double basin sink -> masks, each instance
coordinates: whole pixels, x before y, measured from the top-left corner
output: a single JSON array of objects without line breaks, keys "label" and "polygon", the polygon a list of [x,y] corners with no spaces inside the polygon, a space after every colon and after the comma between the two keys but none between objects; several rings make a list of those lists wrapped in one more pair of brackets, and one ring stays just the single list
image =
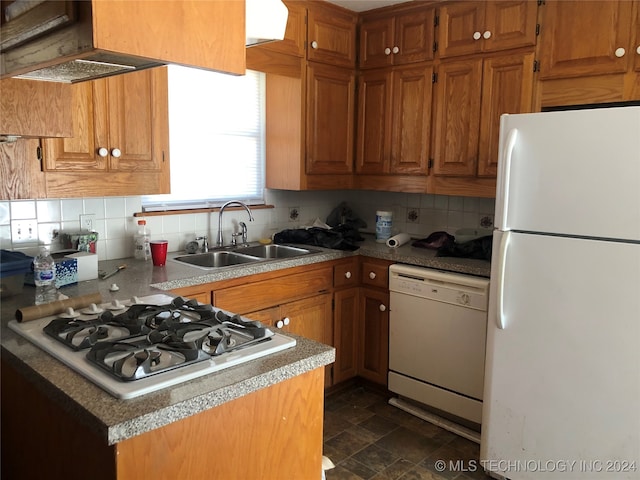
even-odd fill
[{"label": "double basin sink", "polygon": [[250,264],[269,260],[293,258],[320,252],[321,251],[302,247],[287,245],[270,244],[266,245],[261,244],[243,247],[234,247],[233,249],[223,248],[215,249],[205,253],[182,255],[174,258],[175,261],[206,269],[211,269]]}]

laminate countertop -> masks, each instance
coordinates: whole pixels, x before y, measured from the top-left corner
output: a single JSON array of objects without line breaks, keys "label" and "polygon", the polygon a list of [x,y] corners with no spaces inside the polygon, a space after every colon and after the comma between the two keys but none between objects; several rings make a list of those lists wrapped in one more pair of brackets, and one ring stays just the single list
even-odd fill
[{"label": "laminate countertop", "polygon": [[[15,318],[16,309],[34,304],[35,287],[25,286],[21,294],[1,300],[2,361],[8,362],[45,394],[103,437],[107,444],[111,445],[233,400],[249,393],[332,363],[335,359],[335,348],[288,333],[298,341],[295,347],[166,389],[129,400],[120,400],[105,392],[8,328],[6,323]],[[322,249],[316,254],[291,259],[275,260],[217,270],[213,273],[172,260],[182,252],[170,253],[165,267],[154,267],[152,263],[130,259],[99,261],[99,270],[110,271],[125,263],[128,267],[107,280],[91,280],[61,288],[61,292],[70,297],[100,292],[104,302],[129,299],[133,296],[144,296],[177,288],[196,285],[265,272],[359,255],[460,273],[485,277],[490,277],[490,261],[436,256],[435,251],[405,245],[394,249],[367,238],[355,252]],[[109,287],[115,282],[120,290],[113,292]]]}]

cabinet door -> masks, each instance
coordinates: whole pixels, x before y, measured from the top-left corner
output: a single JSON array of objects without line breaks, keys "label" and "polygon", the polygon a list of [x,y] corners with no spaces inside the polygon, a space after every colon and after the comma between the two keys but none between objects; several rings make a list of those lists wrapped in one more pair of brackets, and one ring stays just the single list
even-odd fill
[{"label": "cabinet door", "polygon": [[[496,51],[536,45],[536,30],[538,2],[530,0],[501,0],[486,2],[484,31],[483,32],[483,51]],[[488,32],[489,38],[486,37]]]},{"label": "cabinet door", "polygon": [[307,89],[306,174],[344,174],[351,173],[353,169],[353,140],[355,76],[354,71],[309,62],[307,69]]},{"label": "cabinet door", "polygon": [[331,306],[331,294],[328,293],[285,304],[280,306],[280,316],[289,318],[289,324],[284,330],[329,345],[333,345],[333,336]]},{"label": "cabinet door", "polygon": [[630,46],[631,14],[632,2],[625,0],[595,1],[585,1],[548,0],[540,8],[540,23],[541,27],[539,56],[540,64],[539,79],[578,77],[582,76],[625,72],[628,64],[628,54],[618,57],[615,50],[623,47],[627,52]]},{"label": "cabinet door", "polygon": [[478,167],[477,176],[483,176],[496,177],[497,173],[500,115],[507,113],[526,113],[531,112],[532,103],[533,69],[534,53],[518,54],[485,59],[483,67],[481,117],[479,142]]},{"label": "cabinet door", "polygon": [[76,83],[71,86],[71,94],[72,128],[73,136],[68,138],[48,139],[43,141],[44,155],[44,169],[48,171],[104,171],[108,168],[107,153],[102,156],[97,153],[100,148],[109,149],[108,124],[108,102],[107,79],[98,80]]},{"label": "cabinet door", "polygon": [[475,1],[473,2],[460,2],[444,4],[439,11],[439,27],[438,44],[439,56],[443,58],[451,56],[479,53],[482,49],[482,27],[484,23],[484,2]]},{"label": "cabinet door", "polygon": [[[166,68],[150,69],[108,78],[109,134],[109,171],[156,171],[161,170],[168,128],[167,85]],[[118,156],[116,149],[121,152]]]},{"label": "cabinet door", "polygon": [[389,300],[388,291],[366,288],[362,288],[360,294],[360,309],[359,314],[360,322],[359,333],[360,343],[358,375],[377,383],[387,386],[388,364],[389,320],[388,310]]},{"label": "cabinet door", "polygon": [[359,336],[358,327],[358,297],[359,288],[355,287],[342,290],[336,291],[334,295],[334,345],[336,349],[336,360],[334,366],[333,382],[336,383],[355,377],[357,373],[358,349],[358,340]]},{"label": "cabinet door", "polygon": [[394,43],[394,22],[393,17],[385,17],[383,18],[364,19],[360,27],[360,49],[359,64],[361,68],[369,68],[385,66],[389,66],[393,64],[393,57],[392,50]]},{"label": "cabinet door", "polygon": [[[434,29],[435,9],[431,8],[408,12],[397,16],[395,20],[395,43],[392,48],[393,60],[395,65],[427,61],[433,59],[434,55]],[[396,54],[394,47],[398,49]]]},{"label": "cabinet door", "polygon": [[361,73],[358,80],[359,85],[358,92],[359,99],[358,106],[358,122],[356,162],[356,172],[360,174],[379,174],[388,172],[390,156],[392,115],[392,74],[389,69],[382,70],[366,70]]},{"label": "cabinet door", "polygon": [[340,11],[329,8],[321,8],[317,6],[310,6],[308,10],[308,24],[307,39],[308,43],[307,58],[309,60],[353,68],[355,66],[356,16]]},{"label": "cabinet door", "polygon": [[434,129],[433,174],[438,175],[455,175],[466,176],[475,175],[477,166],[481,92],[479,87],[482,79],[482,59],[443,63],[439,66],[435,102]]},{"label": "cabinet door", "polygon": [[640,0],[636,0],[634,3],[635,14],[633,27],[635,35],[635,39],[632,45],[631,49],[631,53],[634,57],[635,72],[636,71],[640,72]]},{"label": "cabinet door", "polygon": [[280,312],[280,307],[276,306],[261,310],[244,314],[245,317],[251,320],[259,321],[266,326],[271,327],[276,326],[277,322],[282,319]]},{"label": "cabinet door", "polygon": [[396,68],[393,72],[393,133],[391,145],[391,173],[408,174],[418,174],[427,173],[429,153],[431,125],[431,109],[433,68],[429,66]]}]

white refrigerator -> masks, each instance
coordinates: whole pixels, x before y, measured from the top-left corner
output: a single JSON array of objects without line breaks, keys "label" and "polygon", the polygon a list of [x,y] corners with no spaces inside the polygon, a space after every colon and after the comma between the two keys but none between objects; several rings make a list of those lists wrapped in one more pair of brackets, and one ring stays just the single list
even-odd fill
[{"label": "white refrigerator", "polygon": [[640,479],[640,107],[619,107],[503,116],[501,120],[500,152],[491,274],[480,462],[492,477],[516,479]]}]

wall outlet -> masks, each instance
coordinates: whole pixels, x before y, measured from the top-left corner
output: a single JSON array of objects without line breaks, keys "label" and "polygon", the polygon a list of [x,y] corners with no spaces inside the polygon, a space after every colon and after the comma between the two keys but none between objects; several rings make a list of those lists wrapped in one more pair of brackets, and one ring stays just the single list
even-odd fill
[{"label": "wall outlet", "polygon": [[38,239],[38,228],[37,221],[34,219],[30,220],[15,220],[11,222],[11,239],[13,244],[32,243],[37,243]]},{"label": "wall outlet", "polygon": [[93,230],[93,226],[95,219],[95,214],[80,214],[79,217],[80,229],[83,230]]}]

